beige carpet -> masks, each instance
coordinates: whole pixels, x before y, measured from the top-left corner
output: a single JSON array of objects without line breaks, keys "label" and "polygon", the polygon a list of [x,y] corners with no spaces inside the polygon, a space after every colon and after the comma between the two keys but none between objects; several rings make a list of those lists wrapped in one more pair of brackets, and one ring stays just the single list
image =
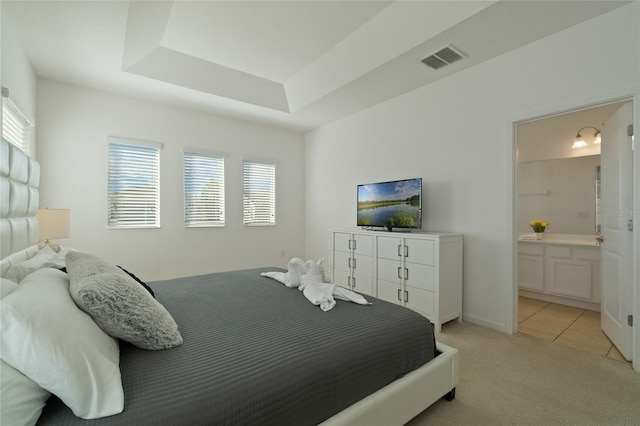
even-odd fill
[{"label": "beige carpet", "polygon": [[574,349],[570,347],[525,335],[512,336],[468,323],[458,323],[454,321],[445,325],[438,340],[459,350],[459,384],[456,391],[456,398],[451,402],[441,399],[407,424],[413,426],[442,425],[640,425],[640,373],[635,373],[629,363]]}]

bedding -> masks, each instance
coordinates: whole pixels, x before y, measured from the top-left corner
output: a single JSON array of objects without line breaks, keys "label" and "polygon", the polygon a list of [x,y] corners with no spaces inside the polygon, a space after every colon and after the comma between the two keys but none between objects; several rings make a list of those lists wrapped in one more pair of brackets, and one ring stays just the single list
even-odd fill
[{"label": "bedding", "polygon": [[[0,378],[2,378],[0,386],[0,425],[21,425],[30,426],[35,425],[47,400],[51,394],[7,363],[0,359]],[[18,285],[14,282],[4,278],[0,278],[1,287],[0,296],[0,300],[16,289]]]},{"label": "bedding", "polygon": [[123,410],[123,392],[119,367],[119,348],[117,340],[104,333],[91,318],[77,307],[69,295],[69,279],[62,271],[44,267],[28,275],[13,292],[2,298],[0,316],[2,360],[17,370],[44,389],[56,395],[68,405],[76,416],[88,419],[116,414]]},{"label": "bedding", "polygon": [[19,285],[15,282],[5,278],[0,278],[0,299],[14,291],[17,287]]},{"label": "bedding", "polygon": [[[408,309],[371,297],[372,305],[363,307],[352,303],[337,303],[330,312],[324,312],[304,299],[300,293],[260,274],[275,268],[261,268],[219,273],[149,283],[159,301],[173,316],[184,338],[183,345],[164,351],[147,351],[120,340],[120,368],[124,393],[124,411],[120,414],[90,421],[92,425],[190,425],[201,424],[224,425],[315,425],[327,419],[381,388],[433,359],[436,353],[433,326],[426,318]],[[37,424],[62,426],[85,424],[60,401],[52,396]]]},{"label": "bedding", "polygon": [[143,281],[134,274],[130,272],[124,268],[118,265],[116,265],[117,267],[123,271],[133,279],[145,288],[151,295],[151,296],[155,298],[155,295],[152,289]]},{"label": "bedding", "polygon": [[7,271],[5,277],[6,278],[19,283],[28,275],[43,267],[54,260],[58,254],[49,247],[46,246],[35,253],[34,256],[25,261],[14,264]]},{"label": "bedding", "polygon": [[0,387],[0,400],[2,404],[2,409],[0,412],[0,425],[6,425],[16,426],[20,425],[29,426],[35,425],[47,400],[51,394],[37,384],[5,362],[0,359],[0,377],[3,379]]},{"label": "bedding", "polygon": [[80,308],[91,316],[101,329],[111,336],[124,340],[144,349],[153,350],[167,349],[182,344],[183,340],[176,323],[168,311],[141,285],[122,269],[90,254],[72,250],[65,256],[66,268],[69,276],[71,297]]}]

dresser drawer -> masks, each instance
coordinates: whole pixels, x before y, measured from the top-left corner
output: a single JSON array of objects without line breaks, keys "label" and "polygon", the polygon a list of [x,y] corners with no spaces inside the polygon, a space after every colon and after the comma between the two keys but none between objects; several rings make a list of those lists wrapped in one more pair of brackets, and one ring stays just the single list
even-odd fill
[{"label": "dresser drawer", "polygon": [[378,269],[377,271],[379,279],[400,284],[401,280],[399,274],[403,274],[402,270],[400,260],[394,260],[379,258],[378,261]]},{"label": "dresser drawer", "polygon": [[350,284],[352,285],[352,290],[358,293],[366,295],[375,296],[374,286],[373,283],[373,279],[371,276],[367,276],[356,274],[352,276]]},{"label": "dresser drawer", "polygon": [[401,259],[402,253],[402,239],[397,237],[378,237],[377,241],[377,245],[378,257],[380,258],[396,260]]},{"label": "dresser drawer", "polygon": [[406,262],[417,263],[429,265],[434,265],[434,242],[427,240],[421,240],[405,239],[405,246],[404,254]]},{"label": "dresser drawer", "polygon": [[350,244],[351,238],[351,234],[343,233],[334,233],[334,247],[335,251],[351,253]]},{"label": "dresser drawer", "polygon": [[373,255],[374,240],[372,236],[354,234],[353,237],[352,248],[354,253],[362,255],[371,256]]},{"label": "dresser drawer", "polygon": [[356,253],[350,263],[350,265],[355,273],[365,276],[369,277],[373,276],[373,258],[370,256],[358,255]]},{"label": "dresser drawer", "polygon": [[415,264],[406,263],[406,271],[403,271],[406,285],[415,288],[432,291],[434,290],[434,283],[435,279],[434,274],[434,267],[429,265]]},{"label": "dresser drawer", "polygon": [[350,258],[350,254],[336,251],[334,255],[334,266],[335,270],[350,270],[349,262]]},{"label": "dresser drawer", "polygon": [[418,289],[413,288],[409,288],[406,295],[402,295],[405,297],[405,305],[411,309],[418,311],[424,314],[434,314],[434,292]]}]

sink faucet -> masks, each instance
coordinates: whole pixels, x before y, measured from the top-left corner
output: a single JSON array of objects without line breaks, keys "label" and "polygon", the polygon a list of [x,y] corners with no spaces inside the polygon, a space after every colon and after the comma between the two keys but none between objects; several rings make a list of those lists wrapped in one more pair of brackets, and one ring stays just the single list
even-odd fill
[{"label": "sink faucet", "polygon": [[604,240],[603,236],[601,235],[600,235],[595,238],[598,245],[602,244]]}]

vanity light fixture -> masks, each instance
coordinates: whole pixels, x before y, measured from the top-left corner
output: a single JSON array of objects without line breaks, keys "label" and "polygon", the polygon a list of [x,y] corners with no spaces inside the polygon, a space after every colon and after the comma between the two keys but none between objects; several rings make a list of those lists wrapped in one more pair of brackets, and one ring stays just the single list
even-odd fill
[{"label": "vanity light fixture", "polygon": [[582,130],[587,129],[585,128],[590,128],[595,130],[594,137],[594,144],[601,144],[601,134],[600,130],[592,126],[584,126],[578,131],[574,142],[571,148],[582,148],[588,145],[585,141],[581,134]]},{"label": "vanity light fixture", "polygon": [[594,144],[600,144],[601,142],[601,132],[599,131],[597,131],[594,136],[595,136]]},{"label": "vanity light fixture", "polygon": [[587,144],[582,137],[581,135],[577,136],[572,146],[573,149],[585,147],[587,146]]}]

